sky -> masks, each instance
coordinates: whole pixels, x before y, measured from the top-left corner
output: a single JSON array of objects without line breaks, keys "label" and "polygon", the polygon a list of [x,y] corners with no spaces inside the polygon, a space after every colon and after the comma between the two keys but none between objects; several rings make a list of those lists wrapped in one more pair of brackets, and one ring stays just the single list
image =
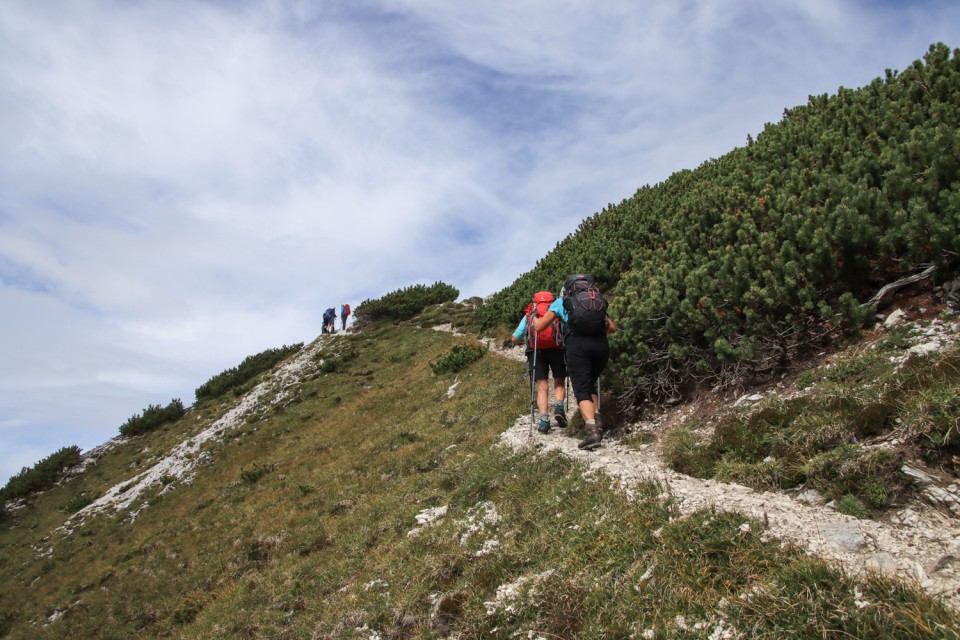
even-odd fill
[{"label": "sky", "polygon": [[711,0],[649,1],[493,0],[464,3],[445,0],[205,1],[171,0],[4,0],[0,16],[0,482],[65,446],[94,447],[117,435],[119,426],[151,404],[192,403],[196,387],[249,355],[318,337],[324,308],[376,298],[402,287],[443,281],[460,289],[462,298],[493,294],[527,271],[585,218],[671,176],[729,152],[811,96],[863,86],[889,69],[902,70],[938,41],[960,48],[960,4],[949,0]]}]

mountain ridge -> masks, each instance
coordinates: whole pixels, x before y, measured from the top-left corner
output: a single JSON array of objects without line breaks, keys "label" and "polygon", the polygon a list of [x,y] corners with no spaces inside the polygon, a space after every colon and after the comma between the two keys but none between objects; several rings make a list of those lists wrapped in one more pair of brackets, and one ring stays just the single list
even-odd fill
[{"label": "mountain ridge", "polygon": [[[0,530],[0,637],[355,638],[834,638],[851,637],[958,638],[960,585],[956,474],[960,466],[960,350],[955,312],[949,305],[957,262],[960,168],[960,54],[934,44],[923,61],[856,91],[813,97],[745,147],[671,179],[591,218],[515,282],[486,301],[454,302],[459,292],[446,284],[418,285],[357,306],[353,330],[320,337],[253,379],[200,399],[174,421],[97,446],[55,485],[4,507]],[[580,425],[574,411],[566,434],[531,434],[522,350],[502,347],[529,294],[584,269],[593,273],[609,295],[619,330],[602,398],[607,435],[594,455],[573,448]],[[877,290],[922,272],[933,275],[894,290],[890,300],[859,302]]]},{"label": "mountain ridge", "polygon": [[[898,535],[887,525],[810,507],[785,494],[758,493],[743,486],[693,478],[665,468],[648,444],[630,444],[631,436],[683,420],[652,416],[643,422],[620,426],[595,455],[576,450],[576,438],[561,435],[531,436],[528,413],[523,410],[522,348],[505,349],[498,337],[475,338],[438,323],[458,304],[446,304],[440,313],[430,312],[399,327],[373,326],[335,336],[322,336],[257,381],[237,399],[194,407],[165,437],[166,448],[155,448],[148,444],[157,434],[117,439],[112,446],[101,449],[99,462],[84,461],[83,471],[37,500],[52,498],[86,475],[104,471],[112,458],[128,459],[123,455],[156,455],[152,468],[171,470],[163,461],[184,444],[212,433],[190,471],[203,474],[204,486],[193,486],[188,472],[180,478],[137,470],[147,461],[123,465],[117,480],[102,495],[116,497],[139,486],[143,478],[155,479],[153,488],[139,487],[136,501],[93,503],[71,515],[53,518],[70,526],[52,530],[33,546],[31,566],[84,566],[78,551],[91,540],[103,540],[108,548],[119,544],[102,537],[107,532],[122,539],[139,538],[138,529],[155,531],[101,569],[92,566],[94,577],[67,589],[71,599],[47,606],[41,626],[35,617],[28,625],[7,623],[7,637],[72,637],[81,628],[88,637],[128,636],[134,628],[99,626],[89,614],[98,609],[91,596],[115,582],[127,583],[151,565],[145,587],[183,580],[162,567],[173,561],[190,571],[201,556],[192,559],[178,540],[188,536],[198,552],[232,555],[226,575],[202,587],[203,581],[173,598],[164,615],[151,614],[136,624],[176,637],[298,637],[308,628],[315,637],[421,637],[500,637],[498,629],[512,629],[511,633],[547,627],[560,630],[559,637],[591,637],[594,622],[570,622],[577,598],[545,615],[541,597],[544,589],[567,590],[567,580],[578,581],[575,574],[566,574],[553,550],[542,569],[525,561],[514,567],[510,550],[520,539],[504,531],[518,521],[503,493],[506,475],[557,464],[552,455],[561,454],[575,465],[552,480],[557,488],[568,482],[580,487],[561,501],[589,491],[612,492],[606,500],[622,492],[629,517],[642,517],[650,509],[666,508],[665,518],[649,540],[658,545],[675,545],[672,528],[693,524],[706,533],[722,522],[724,545],[760,545],[768,553],[784,548],[826,557],[844,570],[861,600],[848,606],[861,613],[876,613],[894,605],[872,601],[881,592],[869,591],[884,572],[900,572],[903,588],[912,583],[934,595],[928,607],[938,600],[955,609],[958,574],[953,559],[960,551],[949,547],[948,536],[933,537],[917,523],[931,513],[927,506],[914,524],[900,524]],[[356,445],[338,444],[340,424],[319,416],[311,403],[319,402],[330,411],[360,401],[383,384],[386,398],[399,389],[377,381],[394,377],[382,370],[394,365],[430,369],[423,360],[442,356],[450,346],[479,340],[490,354],[457,373],[442,376],[417,374],[409,379],[429,380],[429,403],[410,407],[420,426],[411,426],[408,417],[382,423],[382,443],[372,449],[380,462],[370,468],[371,457],[362,453],[335,475],[337,484],[322,489],[311,480],[311,467],[369,446],[361,433]],[[369,612],[377,607],[365,594],[393,593],[395,574],[405,569],[357,565],[353,579],[345,575],[328,587],[323,569],[311,578],[295,569],[303,561],[325,564],[325,551],[342,545],[346,532],[335,533],[332,522],[362,508],[372,494],[348,488],[369,477],[384,495],[402,494],[407,515],[384,512],[360,526],[370,538],[359,546],[411,546],[405,561],[434,586],[404,606],[406,593],[420,591],[412,583],[386,599],[386,610],[399,606],[407,613],[396,618]],[[718,637],[744,637],[746,622],[723,596],[710,605],[712,613],[681,624],[671,615],[664,621],[655,614],[625,612],[610,628],[682,634],[684,626],[712,631]],[[266,578],[275,571],[288,576],[270,590],[284,592],[283,581],[299,574],[299,590],[320,589],[293,610],[293,630],[283,631],[283,624],[252,621],[252,611],[271,618],[269,601],[247,603],[242,614],[227,594],[250,580],[269,586],[276,578]],[[429,568],[446,556],[417,555],[438,545],[452,544],[468,567],[474,563],[481,572],[469,581],[482,592],[474,596],[460,588],[434,590],[453,577]],[[234,510],[258,494],[265,505],[276,502],[256,489],[262,485],[291,505],[279,509],[290,522],[268,521]],[[486,411],[502,425],[482,428],[490,435],[467,448],[464,429],[484,424],[477,411]],[[956,616],[943,610],[931,614],[933,635],[913,631],[900,637],[955,637],[942,625]],[[613,513],[598,518],[585,503],[567,534],[614,519]],[[421,502],[414,487],[437,472],[448,477]],[[431,443],[419,454],[407,460],[404,452],[429,440],[425,425],[433,425],[446,447]],[[344,603],[324,605],[339,588],[367,602],[358,609],[349,597]],[[471,477],[488,463],[505,465],[478,486]],[[156,608],[138,587],[125,596],[148,612]],[[741,588],[760,595],[777,583],[746,581]],[[31,579],[33,585],[58,582],[56,574],[42,572]],[[496,454],[498,441],[517,451],[518,459]],[[494,575],[482,579],[484,562],[503,563]],[[193,507],[182,500],[198,491],[209,496]],[[463,456],[454,471],[442,472],[450,456]],[[404,476],[415,479],[406,491],[391,486]],[[213,509],[222,513],[206,524],[194,520]],[[540,510],[552,501],[538,499],[522,509]],[[656,575],[660,558],[638,573]],[[228,535],[209,538],[196,534],[222,529]],[[39,505],[18,516],[22,528]],[[492,376],[476,368],[494,366],[503,373]],[[506,392],[515,399],[503,406],[495,399]],[[189,518],[168,518],[171,507]],[[934,556],[928,557],[918,552],[921,541]],[[12,545],[9,539],[0,538],[5,555]],[[316,520],[310,516],[318,499],[321,506]],[[694,557],[701,543],[687,542]],[[437,531],[460,530],[450,539]],[[837,633],[842,627],[830,622],[825,628]],[[674,412],[692,411],[692,405],[680,405]],[[18,531],[16,524],[3,532],[5,537]],[[11,556],[3,555],[3,566],[11,568]],[[229,462],[238,452],[246,462]],[[956,340],[955,326],[944,335]],[[408,392],[401,396],[406,402],[417,396]],[[898,558],[896,548],[912,551]],[[956,539],[957,518],[950,521]],[[240,544],[240,557],[229,550]],[[541,529],[545,523],[538,519],[531,523]],[[534,463],[525,452],[545,461]],[[367,363],[379,360],[381,371]],[[471,394],[477,399],[460,405]],[[587,485],[578,484],[581,472]],[[512,417],[503,411],[512,406]]]}]

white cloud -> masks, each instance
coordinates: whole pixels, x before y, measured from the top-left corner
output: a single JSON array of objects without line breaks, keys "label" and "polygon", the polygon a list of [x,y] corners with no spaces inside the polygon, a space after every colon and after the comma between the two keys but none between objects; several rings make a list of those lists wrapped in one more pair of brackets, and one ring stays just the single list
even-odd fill
[{"label": "white cloud", "polygon": [[253,352],[314,338],[323,308],[379,295],[416,282],[449,281],[466,296],[491,294],[528,269],[584,218],[675,172],[724,153],[810,95],[864,84],[888,67],[903,69],[937,39],[956,46],[960,9],[949,3],[789,2],[614,2],[589,6],[576,1],[455,3],[427,0],[318,3],[278,0],[265,3],[137,2],[33,2],[13,0],[0,13],[0,351],[0,477],[69,443],[90,447],[114,435],[120,423],[149,404],[191,398],[194,387]]}]

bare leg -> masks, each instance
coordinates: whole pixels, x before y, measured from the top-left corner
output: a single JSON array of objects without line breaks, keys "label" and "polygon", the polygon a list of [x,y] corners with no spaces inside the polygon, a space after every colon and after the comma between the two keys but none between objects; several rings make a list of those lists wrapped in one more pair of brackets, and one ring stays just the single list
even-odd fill
[{"label": "bare leg", "polygon": [[537,406],[540,414],[547,413],[548,409],[548,379],[536,380],[537,390]]},{"label": "bare leg", "polygon": [[593,401],[589,400],[583,400],[578,403],[578,405],[582,416],[585,422],[595,420],[595,405]]}]

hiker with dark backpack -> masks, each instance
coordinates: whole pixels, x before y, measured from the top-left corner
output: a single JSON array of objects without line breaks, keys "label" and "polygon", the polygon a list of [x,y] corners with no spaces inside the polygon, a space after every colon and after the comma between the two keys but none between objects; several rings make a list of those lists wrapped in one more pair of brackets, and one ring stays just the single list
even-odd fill
[{"label": "hiker with dark backpack", "polygon": [[336,313],[334,308],[328,308],[323,315],[323,324],[322,333],[327,334],[335,333],[335,323]]},{"label": "hiker with dark backpack", "polygon": [[564,428],[568,425],[564,406],[566,373],[566,366],[559,320],[548,324],[539,331],[534,332],[532,328],[534,319],[546,313],[554,298],[552,292],[539,292],[534,295],[512,337],[512,343],[518,344],[525,339],[527,347],[528,369],[531,373],[531,380],[535,382],[536,407],[538,411],[538,431],[542,434],[550,433],[551,427],[548,406],[548,378],[551,371],[554,379],[554,416],[558,428]]},{"label": "hiker with dark backpack", "polygon": [[559,318],[562,324],[567,367],[575,397],[586,427],[586,437],[578,445],[580,449],[591,450],[600,446],[602,438],[598,409],[600,376],[608,361],[610,352],[606,334],[616,331],[616,326],[607,314],[607,302],[589,274],[574,274],[566,280],[561,297],[554,301],[543,316],[534,320],[534,330],[540,330]]}]

